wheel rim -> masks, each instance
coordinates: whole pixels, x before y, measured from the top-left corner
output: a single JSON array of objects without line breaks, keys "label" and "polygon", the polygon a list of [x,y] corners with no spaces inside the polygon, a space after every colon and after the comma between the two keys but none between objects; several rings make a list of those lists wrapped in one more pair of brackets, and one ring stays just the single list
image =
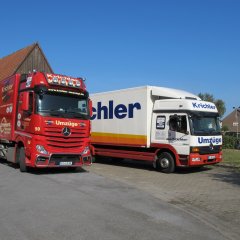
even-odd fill
[{"label": "wheel rim", "polygon": [[167,158],[163,158],[160,160],[160,164],[161,168],[168,168],[170,163],[169,164],[169,160]]}]

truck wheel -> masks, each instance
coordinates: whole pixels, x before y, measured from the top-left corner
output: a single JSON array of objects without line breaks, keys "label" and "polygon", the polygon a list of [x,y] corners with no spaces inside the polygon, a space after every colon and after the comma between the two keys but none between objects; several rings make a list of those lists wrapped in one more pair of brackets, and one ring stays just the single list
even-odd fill
[{"label": "truck wheel", "polygon": [[162,152],[164,153],[161,153],[157,160],[157,169],[158,169],[162,172],[167,173],[171,173],[175,171],[175,162],[173,157],[170,153],[166,152]]},{"label": "truck wheel", "polygon": [[23,172],[27,172],[28,169],[27,168],[25,161],[25,154],[24,147],[21,147],[18,152],[19,156],[18,155],[18,160],[20,168],[20,171]]}]

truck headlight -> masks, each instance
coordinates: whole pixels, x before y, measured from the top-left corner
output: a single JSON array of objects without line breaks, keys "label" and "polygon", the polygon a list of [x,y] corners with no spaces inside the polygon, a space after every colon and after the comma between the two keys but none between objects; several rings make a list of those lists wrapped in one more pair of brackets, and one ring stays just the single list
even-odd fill
[{"label": "truck headlight", "polygon": [[191,147],[191,153],[199,153],[200,151],[199,147]]},{"label": "truck headlight", "polygon": [[85,148],[82,153],[84,155],[88,154],[90,150],[88,146],[86,147]]},{"label": "truck headlight", "polygon": [[53,83],[58,83],[58,78],[57,77],[53,77]]},{"label": "truck headlight", "polygon": [[80,87],[81,85],[80,81],[76,81],[76,87]]},{"label": "truck headlight", "polygon": [[46,154],[47,156],[48,153],[42,145],[36,145],[36,149],[39,153],[44,154]]}]

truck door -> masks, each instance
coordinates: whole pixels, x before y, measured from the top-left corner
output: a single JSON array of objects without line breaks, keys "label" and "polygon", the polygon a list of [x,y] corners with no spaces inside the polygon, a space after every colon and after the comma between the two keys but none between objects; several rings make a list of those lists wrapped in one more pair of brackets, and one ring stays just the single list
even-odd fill
[{"label": "truck door", "polygon": [[189,127],[187,115],[183,114],[169,114],[168,123],[168,137],[167,139],[169,144],[171,144],[176,149],[179,154],[187,155],[189,154],[190,136],[189,138],[190,129]]},{"label": "truck door", "polygon": [[153,117],[152,128],[151,141],[152,143],[169,144],[171,145],[177,150],[178,154],[188,155],[189,153],[189,143],[190,139],[189,134],[190,130],[187,115],[185,114],[171,114],[165,113],[167,114],[154,114]]},{"label": "truck door", "polygon": [[[33,112],[33,92],[26,92],[21,92],[19,96],[18,107],[17,119],[16,124],[16,129],[19,130],[28,132],[28,131],[30,127],[31,116]],[[28,107],[28,109],[23,109],[23,107],[24,101],[28,101],[27,105]],[[26,93],[27,93],[27,99],[26,97]],[[25,97],[26,99],[24,100]]]}]

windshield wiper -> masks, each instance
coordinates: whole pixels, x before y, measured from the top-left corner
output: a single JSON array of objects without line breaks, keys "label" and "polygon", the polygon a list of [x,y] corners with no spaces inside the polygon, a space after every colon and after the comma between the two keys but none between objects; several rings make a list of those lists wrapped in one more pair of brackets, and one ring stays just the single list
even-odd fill
[{"label": "windshield wiper", "polygon": [[[88,114],[83,113],[75,111],[72,111],[74,110],[72,107],[72,110],[66,109],[61,108],[57,109],[42,110],[38,111],[41,113],[41,112],[45,114],[50,114],[48,115],[54,116],[67,117],[68,114],[72,116],[71,117],[83,119],[89,119],[89,118]],[[79,110],[78,108],[74,108],[77,110],[77,109]]]},{"label": "windshield wiper", "polygon": [[59,109],[59,110],[54,109],[51,109],[47,110],[39,110],[40,113],[45,113],[46,115],[46,113],[52,116],[62,116],[62,113],[65,113],[63,111]]},{"label": "windshield wiper", "polygon": [[78,112],[72,111],[67,111],[66,114],[70,114],[74,116],[73,117],[84,119],[88,119],[88,115]]},{"label": "windshield wiper", "polygon": [[219,135],[222,133],[216,130],[210,129],[202,129],[200,130],[195,130],[194,133],[196,135],[202,135],[206,136],[211,135]]},{"label": "windshield wiper", "polygon": [[221,132],[214,129],[215,130],[210,130],[209,133],[211,134],[220,135],[221,133]]}]

